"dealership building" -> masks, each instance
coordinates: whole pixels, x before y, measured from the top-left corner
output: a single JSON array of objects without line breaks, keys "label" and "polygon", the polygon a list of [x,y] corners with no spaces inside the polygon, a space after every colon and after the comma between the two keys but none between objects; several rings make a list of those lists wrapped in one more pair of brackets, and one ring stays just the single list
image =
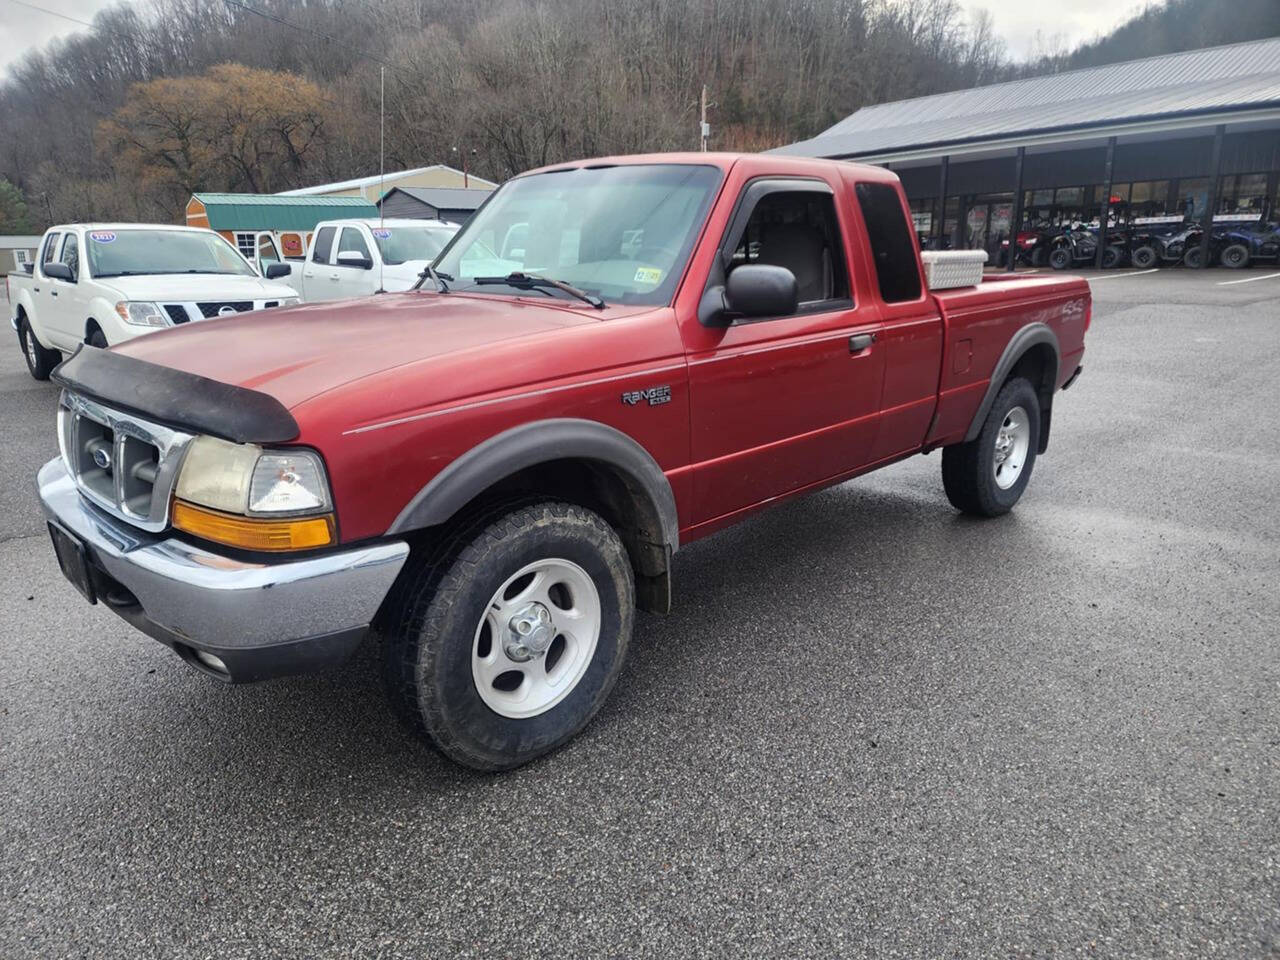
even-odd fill
[{"label": "dealership building", "polygon": [[932,246],[984,248],[994,255],[1013,227],[1042,228],[1078,221],[1126,226],[1193,221],[1205,224],[1274,220],[1280,180],[1280,37],[1160,56],[867,107],[811,139],[779,149],[778,153],[849,160],[885,166],[901,176],[920,235]]}]

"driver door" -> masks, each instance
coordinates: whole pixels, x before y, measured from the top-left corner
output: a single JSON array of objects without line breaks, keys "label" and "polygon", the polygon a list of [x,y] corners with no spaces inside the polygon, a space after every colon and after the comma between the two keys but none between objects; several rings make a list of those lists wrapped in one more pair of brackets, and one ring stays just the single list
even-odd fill
[{"label": "driver door", "polygon": [[[869,461],[878,426],[884,363],[876,339],[882,323],[878,308],[866,294],[850,257],[852,213],[846,191],[834,173],[831,180],[815,178],[757,179],[744,184],[718,253],[725,278],[741,263],[760,263],[786,267],[796,276],[800,294],[798,310],[790,316],[736,320],[725,326],[707,326],[694,316],[682,322],[689,367],[694,524],[705,524],[854,470]],[[716,266],[708,283],[718,279]]]}]

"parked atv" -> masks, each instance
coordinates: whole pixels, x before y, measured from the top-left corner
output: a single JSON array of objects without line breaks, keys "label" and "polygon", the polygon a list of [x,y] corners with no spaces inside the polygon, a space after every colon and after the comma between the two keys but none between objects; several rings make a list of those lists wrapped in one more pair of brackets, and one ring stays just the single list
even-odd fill
[{"label": "parked atv", "polygon": [[[1025,230],[1018,233],[1016,239],[1017,248],[1016,263],[1024,265],[1038,266],[1035,259],[1042,233],[1038,230]],[[1009,253],[1009,239],[1002,240],[997,260],[998,265],[1003,266],[1007,265]]]},{"label": "parked atv", "polygon": [[1130,258],[1132,265],[1142,270],[1164,264],[1175,264],[1182,261],[1189,248],[1198,246],[1202,228],[1198,225],[1188,224],[1184,222],[1164,229],[1135,233],[1131,241]]},{"label": "parked atv", "polygon": [[1084,264],[1093,262],[1096,258],[1098,241],[1097,234],[1077,223],[1068,230],[1049,240],[1048,265],[1057,271],[1067,269],[1074,264]]},{"label": "parked atv", "polygon": [[1218,261],[1224,266],[1234,269],[1244,268],[1256,260],[1280,260],[1280,223],[1257,223],[1248,226],[1227,228],[1221,234],[1221,248]]}]

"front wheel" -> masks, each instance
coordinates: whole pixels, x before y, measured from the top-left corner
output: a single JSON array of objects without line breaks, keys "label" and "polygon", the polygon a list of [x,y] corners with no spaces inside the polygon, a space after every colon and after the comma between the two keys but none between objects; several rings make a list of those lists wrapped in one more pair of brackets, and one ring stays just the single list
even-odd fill
[{"label": "front wheel", "polygon": [[1122,261],[1124,252],[1122,247],[1115,245],[1109,245],[1104,250],[1102,264],[1103,269],[1110,269],[1119,266]]},{"label": "front wheel", "polygon": [[1072,253],[1070,248],[1065,245],[1054,248],[1050,253],[1048,259],[1049,266],[1055,270],[1064,270],[1071,266],[1072,260]]},{"label": "front wheel", "polygon": [[1023,377],[1008,380],[998,393],[978,435],[974,440],[944,448],[942,462],[944,488],[949,501],[955,508],[969,514],[992,517],[1007,513],[1019,500],[1029,481],[1038,451],[1040,426],[1039,398],[1033,385]]},{"label": "front wheel", "polygon": [[47,380],[55,366],[61,362],[61,355],[58,351],[46,348],[41,344],[25,317],[20,320],[18,336],[30,374],[35,379],[41,381]]},{"label": "front wheel", "polygon": [[1249,248],[1243,244],[1231,244],[1223,249],[1220,256],[1220,262],[1225,266],[1232,269],[1241,269],[1248,265],[1250,257]]},{"label": "front wheel", "polygon": [[452,760],[480,771],[514,768],[565,743],[588,724],[604,702],[621,671],[634,621],[634,580],[627,552],[615,531],[597,514],[576,505],[549,500],[487,516],[449,538],[451,544],[417,561],[403,575],[385,619],[384,674],[393,708]]},{"label": "front wheel", "polygon": [[1198,244],[1186,250],[1183,259],[1183,264],[1187,267],[1193,269],[1197,269],[1204,265],[1204,258],[1200,247]]},{"label": "front wheel", "polygon": [[1131,262],[1134,267],[1141,269],[1146,269],[1156,266],[1158,259],[1158,254],[1154,247],[1150,245],[1142,245],[1135,248],[1131,254]]}]

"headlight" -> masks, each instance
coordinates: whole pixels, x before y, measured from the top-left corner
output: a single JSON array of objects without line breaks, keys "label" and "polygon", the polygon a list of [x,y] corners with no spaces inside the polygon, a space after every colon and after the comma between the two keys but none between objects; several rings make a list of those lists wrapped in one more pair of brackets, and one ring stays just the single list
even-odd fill
[{"label": "headlight", "polygon": [[279,305],[287,307],[297,305],[301,302],[299,297],[295,297],[291,298],[286,298],[279,301]]},{"label": "headlight", "polygon": [[140,326],[161,327],[170,325],[170,319],[163,309],[153,302],[131,301],[123,301],[116,303],[115,308],[117,313],[125,323]]},{"label": "headlight", "polygon": [[323,462],[316,452],[304,449],[266,450],[251,444],[237,444],[204,435],[193,440],[187,450],[176,485],[173,526],[204,538],[256,550],[306,549],[326,545],[334,541],[332,502]]}]

